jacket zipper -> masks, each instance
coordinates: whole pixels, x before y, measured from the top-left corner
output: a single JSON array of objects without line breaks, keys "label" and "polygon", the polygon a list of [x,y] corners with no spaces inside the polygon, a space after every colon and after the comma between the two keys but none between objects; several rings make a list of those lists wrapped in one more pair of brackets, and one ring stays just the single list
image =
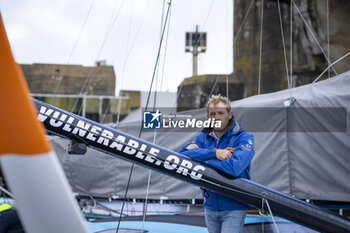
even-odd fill
[{"label": "jacket zipper", "polygon": [[[218,200],[218,195],[219,194],[215,193],[215,196],[218,210],[221,210],[220,205],[219,198]],[[217,142],[216,148],[218,149],[223,137],[224,137],[225,134],[221,136]]]}]

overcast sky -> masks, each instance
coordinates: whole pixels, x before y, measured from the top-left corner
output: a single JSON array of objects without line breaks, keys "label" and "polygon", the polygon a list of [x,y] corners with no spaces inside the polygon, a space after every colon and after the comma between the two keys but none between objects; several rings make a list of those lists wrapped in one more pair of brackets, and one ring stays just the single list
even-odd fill
[{"label": "overcast sky", "polygon": [[[41,63],[78,64],[86,66],[93,66],[96,60],[106,60],[108,65],[113,65],[116,73],[118,89],[149,90],[160,39],[162,11],[164,20],[168,5],[166,0],[163,8],[163,0],[28,0],[0,0],[0,8],[11,45],[16,61],[22,64]],[[232,72],[232,0],[173,0],[169,22],[169,33],[165,34],[158,75],[159,81],[154,83],[163,91],[176,91],[178,86],[184,78],[192,75],[192,57],[190,53],[185,53],[185,31],[195,31],[195,26],[199,24],[199,31],[207,31],[207,52],[199,55],[199,61],[198,74],[226,74]]]}]

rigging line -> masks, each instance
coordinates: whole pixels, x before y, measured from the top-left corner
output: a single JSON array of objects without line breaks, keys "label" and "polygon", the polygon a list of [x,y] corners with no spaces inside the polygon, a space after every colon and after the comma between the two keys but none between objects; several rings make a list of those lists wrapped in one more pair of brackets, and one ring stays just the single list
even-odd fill
[{"label": "rigging line", "polygon": [[244,26],[248,15],[255,0],[252,0],[248,9],[243,20],[237,33],[235,37],[234,38],[234,42],[235,42],[243,27]]},{"label": "rigging line", "polygon": [[[142,227],[142,231],[144,231],[144,225],[146,213],[148,197],[149,193],[150,184],[151,174],[151,170],[149,170],[148,177],[146,192],[146,196],[145,200],[143,204],[143,212]],[[159,74],[159,62],[157,65],[157,72],[155,89],[154,94],[154,98],[153,109],[155,112],[157,97],[158,86]],[[162,39],[163,29],[164,16],[165,0],[163,0],[162,9],[161,19],[160,32],[160,40]],[[157,131],[155,129],[153,137],[153,142],[155,145],[156,133]],[[168,28],[169,30],[169,27]],[[165,28],[164,29],[165,31]]]},{"label": "rigging line", "polygon": [[262,52],[262,43],[263,27],[263,21],[264,5],[264,0],[262,0],[261,9],[261,15],[260,32],[260,39],[259,56],[259,65],[258,82],[258,95],[260,95],[261,81],[261,68]]},{"label": "rigging line", "polygon": [[274,217],[268,201],[267,199],[263,199],[264,203],[265,201],[268,208],[268,210],[271,216],[273,224],[274,224],[275,229],[277,233],[279,233],[279,229],[278,228]]},{"label": "rigging line", "polygon": [[[226,43],[225,50],[227,51],[229,47],[229,43],[228,30],[228,13],[229,15],[228,11],[229,7],[228,6],[228,0],[226,0],[226,4],[225,19],[226,17],[225,24],[225,31]],[[228,99],[229,95],[229,84],[228,86],[229,77],[227,76],[229,76],[227,73],[226,78],[226,96]],[[228,72],[228,62],[226,67],[227,69]],[[234,5],[234,0],[233,3]]]},{"label": "rigging line", "polygon": [[[146,193],[146,197],[143,207],[143,216],[142,227],[142,231],[144,231],[144,225],[147,208],[148,202],[149,191],[150,187],[150,182],[152,170],[149,170],[147,186]],[[155,129],[153,137],[153,144],[155,144],[156,140],[156,136],[157,130]]]},{"label": "rigging line", "polygon": [[102,118],[100,122],[103,123],[107,114],[107,113],[110,108],[110,102],[113,100],[109,100],[109,102],[106,108]]},{"label": "rigging line", "polygon": [[[205,19],[203,25],[204,30],[207,23],[209,16],[213,6],[214,0],[212,0],[210,5]],[[177,94],[176,100],[174,104],[174,106],[178,104],[177,103],[179,97],[182,90],[183,81],[181,84],[180,90]],[[200,42],[200,40],[202,36],[201,34],[200,37],[196,44],[196,46],[198,46]],[[189,69],[188,67],[187,71]],[[253,1],[255,0],[251,0]]]},{"label": "rigging line", "polygon": [[[118,18],[125,1],[126,0],[123,0],[117,12],[117,4],[115,5],[111,18],[107,27],[106,33],[99,50],[95,60],[98,60],[106,42],[108,38],[112,31],[114,25],[117,19]],[[86,78],[81,90],[80,93],[81,94],[83,93],[87,85],[91,78],[94,74],[95,70],[96,67],[91,67],[88,74],[87,78]],[[74,105],[72,109],[74,109],[78,101],[78,97]],[[79,114],[81,110],[82,106],[80,106],[78,113]]]},{"label": "rigging line", "polygon": [[[203,24],[203,28],[205,29],[209,16],[213,7],[214,1],[215,0],[212,0],[211,4],[210,5],[205,19]],[[202,35],[200,35],[199,40],[198,39],[196,45],[197,47],[200,43],[200,39],[202,38]]]},{"label": "rigging line", "polygon": [[[159,63],[157,63],[157,67],[156,70],[157,68],[156,77],[156,82],[154,88],[154,93],[153,110],[155,111],[157,99],[158,82],[159,78]],[[165,0],[163,0],[162,9],[161,19],[160,30],[160,39],[161,39],[163,32],[162,34],[163,26],[164,16],[164,12]]]},{"label": "rigging line", "polygon": [[299,98],[309,90],[314,84],[316,82],[322,77],[322,75],[334,65],[340,61],[342,60],[349,55],[350,55],[350,52],[348,52],[348,53],[344,55],[340,58],[335,61],[328,66],[316,79],[310,84],[309,85],[304,91],[305,92],[303,92],[297,97],[295,98]]},{"label": "rigging line", "polygon": [[[130,56],[132,52],[142,26],[144,22],[145,17],[148,12],[151,0],[148,0],[147,7],[143,14],[141,22],[138,26],[135,37],[134,38],[130,48],[129,52],[126,57],[124,61],[123,67],[127,67],[126,66],[129,60],[129,56]],[[119,123],[120,117],[120,108],[122,99],[120,95],[123,85],[125,76],[125,74],[123,71],[122,74],[120,84],[119,93],[116,93],[119,95],[118,104],[118,109],[117,118],[115,122],[113,127],[117,127]]]},{"label": "rigging line", "polygon": [[0,191],[4,192],[5,193],[12,198],[14,198],[12,193],[4,188],[5,187],[0,186]]},{"label": "rigging line", "polygon": [[[130,17],[129,21],[128,32],[126,42],[125,53],[125,57],[127,57],[129,45],[129,40],[131,32],[131,28],[133,16],[133,12],[132,9],[134,5],[134,1],[132,1],[131,4]],[[122,98],[120,95],[117,102],[117,110],[116,123],[117,121],[119,122],[121,108],[122,102]],[[121,85],[123,84],[125,76],[125,73],[126,61],[124,61],[122,70],[121,79]],[[109,109],[112,101],[109,101],[106,109],[105,114],[103,118],[104,119],[107,113],[107,109]],[[113,120],[112,121],[113,123]]]},{"label": "rigging line", "polygon": [[[177,107],[177,105],[180,94],[181,93],[184,82],[183,80],[180,85],[180,87],[178,91],[177,90],[177,95],[175,101],[173,105],[173,108]],[[177,113],[177,108],[176,111]],[[173,113],[175,112],[170,112]]]},{"label": "rigging line", "polygon": [[[163,40],[165,32],[165,28],[166,28],[169,15],[170,10],[171,8],[171,4],[172,0],[170,0],[168,3],[168,7],[164,24],[162,32],[162,34],[158,49],[158,51],[154,68],[152,76],[152,78],[149,90],[146,104],[145,111],[147,111],[148,105],[150,99],[151,91],[152,93],[152,88],[156,72],[158,65],[160,54],[163,42]],[[140,138],[141,136],[142,128],[142,126],[139,135]]]},{"label": "rigging line", "polygon": [[168,45],[169,33],[170,29],[171,17],[171,10],[170,12],[168,26],[167,30],[165,46],[164,51],[163,64],[161,77],[160,90],[160,91],[162,90],[164,75],[166,61],[166,57]]},{"label": "rigging line", "polygon": [[150,186],[150,182],[152,170],[149,170],[148,177],[147,187],[146,192],[146,198],[144,202],[143,209],[142,227],[142,232],[144,232],[144,225],[146,214],[147,209],[147,205],[149,193]]},{"label": "rigging line", "polygon": [[280,0],[277,1],[278,7],[279,19],[281,32],[282,42],[283,47],[284,57],[286,72],[286,76],[288,88],[289,90],[291,87],[290,85],[289,74],[287,60],[286,53],[286,49],[284,37],[283,23],[281,13],[280,4]]},{"label": "rigging line", "polygon": [[123,216],[123,212],[125,204],[127,194],[130,183],[131,178],[132,176],[134,165],[134,164],[133,162],[131,168],[130,166],[130,171],[127,184],[127,188],[125,193],[122,206],[119,217],[118,221],[117,230],[116,228],[116,233],[118,233],[120,225],[122,214]]},{"label": "rigging line", "polygon": [[148,0],[147,6],[142,17],[141,23],[138,26],[136,34],[132,43],[128,54],[127,55],[127,56],[125,60],[128,61],[129,57],[131,54],[137,39],[138,39],[138,35],[141,30],[141,28],[145,20],[145,17],[148,12],[150,5],[150,1],[152,0]]},{"label": "rigging line", "polygon": [[263,213],[264,207],[265,201],[264,203],[264,198],[262,198],[262,203],[261,201],[262,205],[261,209],[262,211],[259,210],[259,215],[261,215],[262,219],[261,218],[262,226],[261,224],[262,228],[262,233],[264,233],[264,218],[265,214]]},{"label": "rigging line", "polygon": [[[155,64],[150,87],[148,94],[145,110],[146,112],[148,107],[148,106],[153,83],[155,76],[156,71],[158,62],[159,61],[160,53],[164,36],[164,34],[168,19],[171,6],[172,0],[170,0],[168,3],[168,7],[164,24],[164,27],[162,31],[162,34],[158,49],[157,57],[156,60],[156,64]],[[119,217],[117,229],[116,233],[117,231],[118,233],[119,229],[121,218],[125,204],[126,198],[130,183],[131,177],[133,172],[134,164],[132,164],[130,171],[129,177],[125,193],[122,206],[121,213]],[[142,130],[142,121],[141,124],[139,133],[138,138],[141,138]]]},{"label": "rigging line", "polygon": [[[119,210],[113,209],[103,204],[98,201],[96,201],[96,207],[98,205],[105,209],[107,211],[112,212],[118,214],[121,212],[117,211]],[[128,216],[126,214],[123,215]]]},{"label": "rigging line", "polygon": [[226,75],[226,97],[229,98],[229,90],[228,79],[228,75]]},{"label": "rigging line", "polygon": [[[122,98],[123,97],[121,93],[121,88],[118,94],[118,104],[117,102],[118,106],[116,120],[114,124],[113,125],[114,128],[117,128],[118,125],[120,120],[120,114],[121,110]],[[121,86],[122,88],[124,77],[125,76],[122,76],[121,79]]]},{"label": "rigging line", "polygon": [[290,90],[290,96],[292,95],[292,91],[291,89],[293,86],[293,75],[292,77],[293,71],[293,7],[292,0],[291,0],[290,5],[290,77],[289,75],[290,81],[290,87],[292,87],[288,90]]},{"label": "rigging line", "polygon": [[[245,24],[247,17],[254,2],[254,0],[252,0],[249,7],[241,24],[238,32],[237,33],[237,34],[234,39],[233,46],[235,43],[236,39],[237,39],[240,32]],[[219,75],[218,75],[210,92],[210,94],[209,94],[206,102],[208,102],[210,97],[212,94],[219,78]],[[232,50],[234,49],[232,48],[231,48]]]},{"label": "rigging line", "polygon": [[[203,24],[203,28],[205,28],[206,25],[210,14],[214,3],[214,0],[212,0],[211,4],[208,11],[207,15]],[[199,41],[198,42],[199,44]]]},{"label": "rigging line", "polygon": [[[328,56],[330,59],[330,43],[329,32],[330,34],[329,29],[329,2],[330,1],[326,0],[326,9],[327,13],[326,11],[327,17],[327,48]],[[328,70],[328,78],[330,78],[330,70]],[[330,64],[328,61],[328,65]]]},{"label": "rigging line", "polygon": [[210,97],[213,93],[215,87],[219,78],[219,75],[217,75],[217,77],[211,90],[208,96],[206,103],[207,104],[210,98]]},{"label": "rigging line", "polygon": [[[233,0],[232,3],[232,36],[234,35],[235,21],[235,0]],[[236,72],[235,71],[235,52],[234,48],[235,44],[233,40],[232,49],[232,65],[233,63],[232,69],[232,73]]]},{"label": "rigging line", "polygon": [[[293,3],[293,4],[295,8],[300,16],[313,37],[317,44],[324,56],[327,60],[328,63],[330,63],[329,57],[327,55],[321,46],[313,32],[310,27],[307,23],[305,19],[301,13],[297,6],[294,2],[293,0],[290,1]],[[332,68],[336,75],[338,75],[338,74],[333,66],[332,67]]]},{"label": "rigging line", "polygon": [[[233,45],[234,45],[236,40],[242,29],[245,24],[247,18],[255,0],[252,0],[245,15],[243,20],[237,33],[235,37],[234,36]],[[212,88],[208,97],[207,101],[207,103],[209,99],[213,92],[218,80],[219,76],[218,76]],[[232,50],[234,49],[232,48],[231,48]]]},{"label": "rigging line", "polygon": [[[208,97],[207,101],[207,103],[209,99],[213,92],[215,87],[216,87],[217,82],[220,77],[220,75],[217,75],[216,81],[215,81],[213,86]],[[226,60],[227,63],[227,58],[230,53],[231,52],[227,53]],[[222,67],[225,67],[225,63],[223,63]],[[227,78],[225,79],[228,79],[228,75],[224,76]],[[229,97],[227,96],[226,96],[227,98]],[[228,85],[227,88],[228,90]]]},{"label": "rigging line", "polygon": [[[92,9],[95,2],[95,0],[93,0],[84,19],[83,23],[78,34],[78,36],[75,41],[72,49],[69,55],[65,65],[60,79],[59,78],[59,83],[58,83],[54,92],[54,94],[56,94],[61,84],[66,71],[67,67],[69,64],[73,54],[76,48],[81,36],[82,32],[85,27],[87,20],[90,14]],[[52,106],[55,98],[52,98],[50,102],[50,103]]]}]

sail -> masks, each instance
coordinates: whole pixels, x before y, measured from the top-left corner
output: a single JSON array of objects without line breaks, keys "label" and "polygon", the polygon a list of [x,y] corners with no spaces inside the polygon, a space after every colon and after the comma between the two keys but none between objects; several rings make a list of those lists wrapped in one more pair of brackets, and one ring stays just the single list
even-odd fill
[{"label": "sail", "polygon": [[0,158],[2,169],[8,184],[14,196],[19,213],[19,216],[26,232],[30,233],[65,232],[88,232],[87,228],[84,223],[82,214],[74,198],[70,187],[66,179],[63,171],[51,146],[46,138],[44,128],[36,119],[36,112],[33,104],[30,99],[28,88],[19,66],[15,63],[0,14],[0,99],[1,103],[0,126]]}]

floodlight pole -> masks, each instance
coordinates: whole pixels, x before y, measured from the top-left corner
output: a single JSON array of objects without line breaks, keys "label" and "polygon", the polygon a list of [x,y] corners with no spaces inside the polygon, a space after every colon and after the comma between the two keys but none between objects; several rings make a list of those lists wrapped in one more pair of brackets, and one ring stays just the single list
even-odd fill
[{"label": "floodlight pole", "polygon": [[[199,43],[195,43],[194,45],[193,43],[193,48],[192,52],[193,58],[193,76],[197,76],[198,74],[198,49]],[[199,34],[198,33],[198,25],[196,25],[196,28],[195,35]]]},{"label": "floodlight pole", "polygon": [[[193,76],[197,76],[198,74],[198,44],[195,44],[193,47],[193,52],[192,50],[193,58]],[[198,32],[198,26],[196,26],[196,32]]]},{"label": "floodlight pole", "polygon": [[193,76],[197,76],[198,74],[198,54],[206,51],[206,33],[200,33],[198,30],[198,25],[196,25],[196,31],[194,32],[187,32],[186,35],[186,47],[185,51],[187,52],[191,52],[193,57]]}]

